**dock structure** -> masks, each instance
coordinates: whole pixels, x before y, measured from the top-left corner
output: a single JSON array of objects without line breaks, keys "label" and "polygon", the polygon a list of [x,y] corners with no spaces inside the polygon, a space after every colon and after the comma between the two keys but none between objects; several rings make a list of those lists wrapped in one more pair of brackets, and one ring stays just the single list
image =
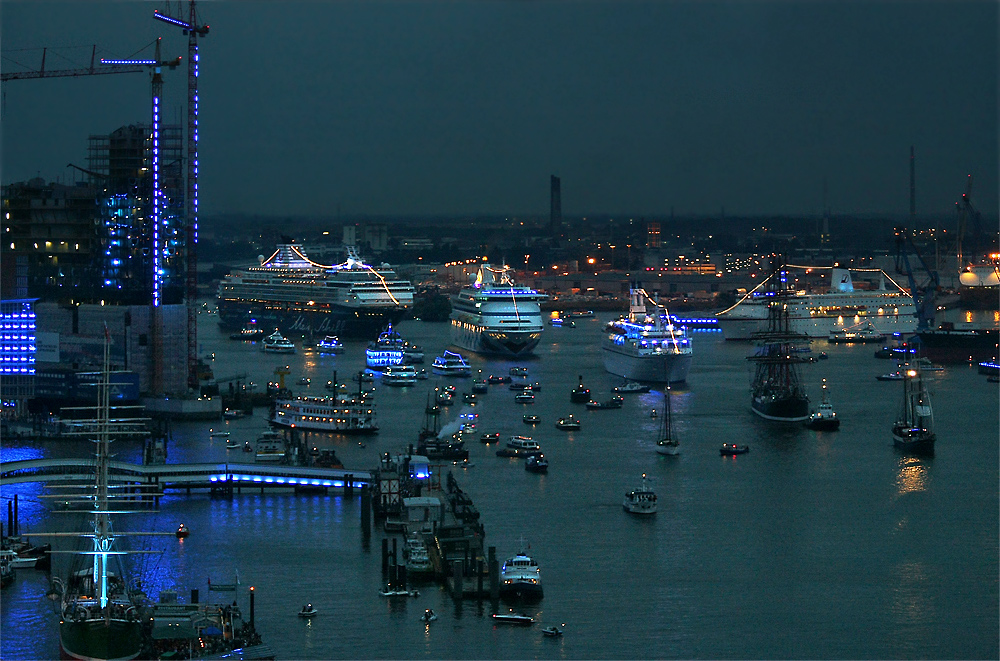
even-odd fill
[{"label": "dock structure", "polygon": [[[444,584],[454,598],[497,598],[499,582],[495,548],[490,546],[488,556],[484,544],[486,534],[478,511],[468,494],[463,491],[452,474],[447,472],[442,488],[440,474],[446,465],[429,465],[427,458],[416,455],[403,455],[394,459],[386,455],[373,476],[369,487],[376,519],[381,519],[385,532],[421,535],[426,543],[436,579]],[[396,540],[383,539],[383,571],[390,583],[399,584],[398,573],[392,570],[399,562],[395,554]]]}]

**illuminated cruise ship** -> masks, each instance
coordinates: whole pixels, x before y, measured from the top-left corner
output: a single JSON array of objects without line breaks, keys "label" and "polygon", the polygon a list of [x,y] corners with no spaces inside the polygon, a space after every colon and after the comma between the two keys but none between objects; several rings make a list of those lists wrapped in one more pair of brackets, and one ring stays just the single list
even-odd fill
[{"label": "illuminated cruise ship", "polygon": [[[890,280],[896,289],[886,289],[886,276],[882,271],[878,290],[855,290],[849,269],[831,268],[831,289],[824,293],[795,292],[788,297],[786,303],[790,331],[811,337],[828,338],[833,331],[865,324],[881,333],[909,333],[916,330],[915,306],[911,295]],[[773,292],[764,292],[763,287],[771,278],[780,277],[773,273],[733,307],[717,314],[718,324],[726,340],[750,340],[756,332],[767,330],[768,325],[768,301]]]},{"label": "illuminated cruise ship", "polygon": [[529,354],[538,343],[544,327],[539,304],[548,297],[528,287],[514,285],[513,269],[507,266],[495,268],[484,262],[469,284],[452,297],[451,330],[452,344],[474,352],[518,356]]},{"label": "illuminated cruise ship", "polygon": [[629,314],[609,323],[606,328],[607,334],[602,342],[602,358],[607,371],[631,381],[645,381],[663,383],[685,382],[691,365],[693,353],[690,339],[682,327],[672,323],[666,310],[655,304],[653,313],[648,313],[644,302],[648,297],[644,289],[632,288],[630,292],[630,309]]},{"label": "illuminated cruise ship", "polygon": [[301,333],[321,336],[331,334],[358,337],[375,337],[381,329],[407,315],[412,307],[414,290],[410,282],[400,279],[386,263],[376,268],[363,262],[353,246],[348,248],[347,260],[341,264],[323,265],[309,259],[299,244],[284,243],[268,258],[261,258],[259,265],[237,270],[223,279],[219,285],[218,300],[220,325],[241,329],[252,318],[264,327],[280,327],[284,333]]}]

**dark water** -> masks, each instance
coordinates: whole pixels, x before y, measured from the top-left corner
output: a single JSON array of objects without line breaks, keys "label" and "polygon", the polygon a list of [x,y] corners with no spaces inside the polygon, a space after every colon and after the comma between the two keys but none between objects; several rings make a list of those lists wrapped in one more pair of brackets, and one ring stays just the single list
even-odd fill
[{"label": "dark water", "polygon": [[[231,501],[202,494],[165,497],[157,514],[121,516],[118,529],[172,530],[182,521],[193,531],[183,543],[166,537],[152,543],[165,551],[140,565],[152,593],[174,587],[185,597],[193,586],[208,600],[207,579],[229,583],[237,570],[244,586],[256,586],[258,629],[280,658],[858,658],[998,658],[998,389],[970,367],[952,367],[930,378],[939,435],[934,459],[908,458],[894,451],[889,433],[902,385],[874,380],[891,365],[873,358],[874,347],[815,345],[831,359],[801,367],[815,403],[824,377],[843,423],[839,432],[820,433],[758,420],[749,410],[749,346],[709,333],[695,334],[695,358],[687,385],[672,392],[680,457],[661,457],[653,449],[661,392],[628,396],[622,410],[588,411],[568,401],[579,374],[597,398],[607,398],[618,380],[602,370],[598,348],[603,322],[585,319],[572,329],[547,329],[536,358],[521,362],[544,387],[533,405],[518,405],[506,386],[493,386],[477,407],[480,432],[528,433],[541,443],[551,464],[549,475],[529,474],[518,460],[497,458],[492,447],[471,443],[472,467],[453,471],[482,514],[487,543],[504,556],[516,550],[522,535],[542,567],[546,598],[528,611],[545,624],[566,623],[564,638],[545,639],[534,629],[492,627],[486,605],[470,601],[456,606],[437,586],[425,586],[419,598],[393,603],[376,595],[381,585],[378,530],[367,549],[361,543],[358,498],[243,493]],[[270,356],[224,338],[209,315],[201,315],[203,353],[215,352],[217,376],[246,372],[260,385],[272,379],[275,366],[290,363],[292,387],[305,374],[317,393],[336,368],[342,381],[363,363],[363,344],[354,342],[342,356]],[[315,445],[333,447],[348,468],[373,468],[379,455],[415,441],[428,391],[447,381],[435,376],[410,389],[380,388],[377,395],[382,434],[367,440],[313,436]],[[5,659],[55,658],[57,617],[44,597],[45,574],[21,570],[15,585],[3,591],[1,656]],[[170,462],[225,461],[225,440],[208,437],[209,422],[175,425]],[[74,515],[47,513],[38,500],[39,484],[5,488],[2,495],[21,494],[22,525],[32,531],[75,526]],[[623,493],[638,484],[645,472],[659,495],[660,510],[652,520],[635,519],[622,511]],[[446,346],[447,325],[406,322],[399,331],[427,351],[427,364]],[[2,459],[86,454],[86,444],[5,445]],[[254,418],[228,423],[235,437],[252,439],[266,425],[260,409]],[[504,375],[513,363],[471,356],[473,368]],[[748,443],[752,452],[732,459],[718,456],[721,442]],[[584,422],[581,432],[555,430],[555,419],[572,412]],[[308,600],[321,611],[313,621],[301,621],[295,613]],[[121,443],[119,458],[138,462],[139,447]],[[441,617],[427,628],[417,618],[429,606]],[[533,431],[520,421],[526,411],[542,417]]]}]

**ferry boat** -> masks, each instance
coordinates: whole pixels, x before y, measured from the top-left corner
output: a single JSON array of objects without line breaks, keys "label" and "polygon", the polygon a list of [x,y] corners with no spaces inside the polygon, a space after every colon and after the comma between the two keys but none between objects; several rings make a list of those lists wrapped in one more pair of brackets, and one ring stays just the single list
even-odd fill
[{"label": "ferry boat", "polygon": [[631,288],[630,293],[630,309],[628,315],[609,323],[601,346],[604,365],[607,371],[629,380],[672,383],[685,381],[692,361],[692,348],[690,339],[682,328],[670,322],[668,314],[654,303],[655,309],[651,315],[646,312],[645,300],[649,297],[641,288]]},{"label": "ferry boat", "polygon": [[442,356],[439,356],[434,359],[432,366],[433,373],[445,376],[451,376],[466,377],[471,376],[471,368],[462,355],[457,353],[445,350]]},{"label": "ferry boat", "polygon": [[275,332],[263,339],[262,346],[262,351],[269,353],[296,353],[295,344],[281,335],[278,329],[275,329]]},{"label": "ferry boat", "polygon": [[338,354],[343,352],[345,348],[340,339],[334,335],[328,335],[316,344],[317,351],[322,354]]},{"label": "ferry boat", "polygon": [[[831,332],[848,327],[855,327],[866,322],[883,334],[914,332],[917,326],[916,310],[912,296],[879,269],[879,288],[872,290],[854,289],[850,269],[830,268],[832,288],[822,293],[791,292],[786,298],[790,331],[811,337],[828,338]],[[777,275],[771,274],[734,306],[717,314],[718,324],[726,340],[751,340],[754,333],[766,330],[768,323],[768,302],[774,291],[762,291],[768,282]],[[894,288],[887,288],[886,279]]]},{"label": "ferry boat", "polygon": [[642,474],[642,485],[637,489],[627,492],[623,502],[623,509],[628,513],[644,516],[655,514],[657,510],[657,497],[654,491],[646,485],[646,474]]},{"label": "ferry boat", "polygon": [[933,427],[933,415],[930,398],[919,368],[907,366],[904,373],[904,386],[901,410],[892,428],[892,435],[895,447],[907,453],[923,455],[933,455],[936,436]]},{"label": "ferry boat", "polygon": [[[366,363],[369,368],[376,369],[407,364],[414,362],[423,362],[423,352],[419,351],[419,360],[413,360],[413,349],[394,328],[392,324],[388,324],[382,331],[377,339],[369,343],[366,349]],[[407,351],[409,347],[411,359],[407,361]]]},{"label": "ferry boat", "polygon": [[272,423],[283,427],[343,434],[370,435],[377,434],[379,429],[376,418],[375,404],[367,392],[363,391],[359,385],[359,390],[357,396],[347,397],[344,392],[328,397],[299,397],[276,399]]},{"label": "ferry boat", "polygon": [[280,432],[274,431],[269,431],[263,433],[256,441],[255,461],[262,463],[280,463],[284,462],[285,456],[284,442]]},{"label": "ferry boat", "polygon": [[255,341],[263,339],[265,335],[265,331],[263,329],[259,328],[255,319],[250,319],[242,329],[238,332],[230,335],[230,339],[242,341]]},{"label": "ferry boat", "polygon": [[830,331],[827,340],[830,343],[862,343],[877,342],[881,343],[886,338],[886,334],[876,329],[872,322],[867,322],[865,326],[860,328],[854,326],[835,329]]},{"label": "ferry boat", "polygon": [[520,356],[530,354],[539,342],[544,327],[539,304],[549,297],[528,287],[514,285],[513,268],[505,266],[497,268],[483,262],[475,276],[470,276],[471,284],[452,297],[451,338],[453,344],[461,348],[480,353]]},{"label": "ferry boat", "polygon": [[406,544],[404,548],[405,564],[408,575],[423,575],[431,573],[435,570],[430,557],[427,545],[420,533],[409,533],[406,540]]},{"label": "ferry boat", "polygon": [[529,602],[538,601],[544,596],[539,564],[522,549],[503,563],[500,573],[500,579],[499,594],[502,599]]},{"label": "ferry boat", "polygon": [[364,263],[353,246],[348,247],[346,261],[333,265],[323,265],[308,258],[301,244],[286,238],[269,258],[261,257],[258,265],[236,270],[221,281],[218,290],[219,323],[224,326],[239,329],[252,317],[263,324],[276,325],[291,331],[314,335],[331,334],[354,337],[374,337],[385,324],[403,319],[412,309],[414,288],[410,282],[400,279],[388,265],[372,266]]}]

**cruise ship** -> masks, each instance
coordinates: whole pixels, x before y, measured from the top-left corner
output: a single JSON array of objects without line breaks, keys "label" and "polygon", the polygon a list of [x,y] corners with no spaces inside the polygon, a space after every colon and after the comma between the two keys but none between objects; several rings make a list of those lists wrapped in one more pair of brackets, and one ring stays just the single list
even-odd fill
[{"label": "cruise ship", "polygon": [[495,268],[484,262],[474,277],[470,276],[471,284],[452,297],[451,330],[452,343],[461,348],[480,353],[520,356],[530,354],[538,343],[544,327],[539,304],[548,297],[528,287],[514,285],[513,269],[506,266]]},{"label": "cruise ship", "polygon": [[322,265],[308,258],[301,245],[289,242],[278,245],[274,253],[266,259],[261,256],[259,265],[236,270],[220,282],[218,293],[219,324],[227,327],[243,328],[250,319],[255,319],[263,326],[278,326],[287,332],[308,334],[320,336],[331,334],[368,338],[375,337],[386,324],[396,322],[408,314],[412,307],[414,290],[410,282],[400,279],[386,263],[376,268],[364,263],[353,246],[347,248],[347,261],[334,265]]},{"label": "cruise ship", "polygon": [[[831,289],[824,293],[793,292],[786,300],[790,332],[810,337],[829,338],[830,332],[867,323],[879,332],[885,334],[913,332],[917,327],[916,311],[912,296],[880,271],[879,289],[863,290],[854,288],[850,269],[831,268]],[[764,290],[765,283],[777,276],[772,274],[734,306],[717,314],[718,324],[726,340],[753,340],[753,334],[768,329],[768,301],[774,292]],[[894,290],[886,287],[887,279],[894,285]]]},{"label": "cruise ship", "polygon": [[605,369],[611,373],[632,381],[643,381],[669,383],[685,381],[692,361],[692,345],[683,328],[670,322],[668,313],[657,305],[653,314],[648,314],[645,307],[646,293],[642,288],[633,288],[630,292],[630,310],[628,315],[608,323],[602,345],[602,353]]}]

